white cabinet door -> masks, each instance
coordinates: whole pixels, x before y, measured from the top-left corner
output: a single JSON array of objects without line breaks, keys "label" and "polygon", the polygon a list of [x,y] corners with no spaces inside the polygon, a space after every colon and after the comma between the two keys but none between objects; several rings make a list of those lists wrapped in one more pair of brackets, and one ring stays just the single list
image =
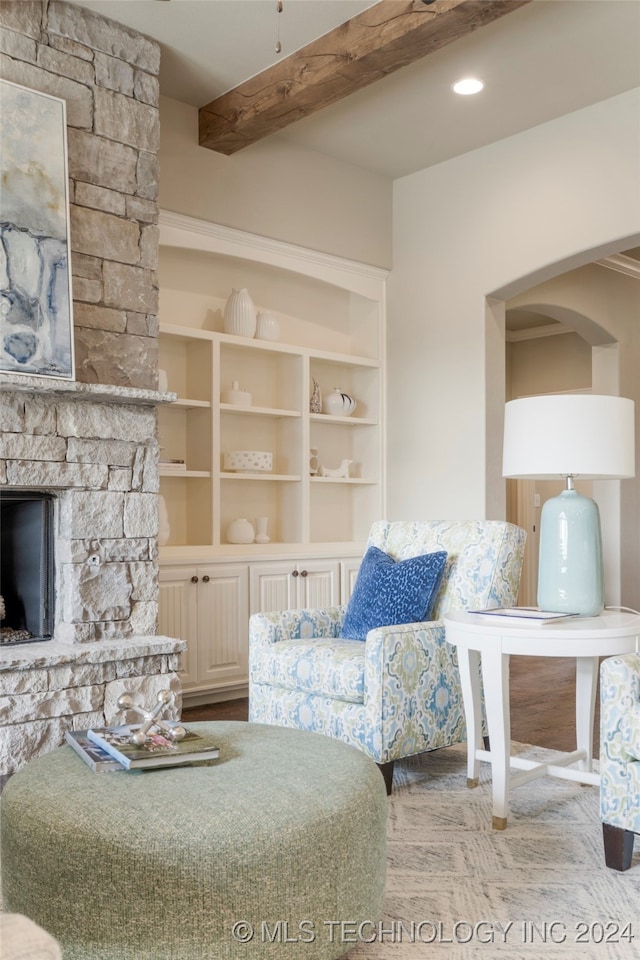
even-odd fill
[{"label": "white cabinet door", "polygon": [[322,560],[315,559],[309,560],[268,562],[250,565],[250,603],[251,613],[304,608],[322,608],[335,605],[339,602],[340,581],[340,567],[338,561],[332,559]]},{"label": "white cabinet door", "polygon": [[297,563],[298,571],[298,608],[306,608],[321,609],[339,604],[340,595],[340,567],[338,561],[330,560],[304,560]]},{"label": "white cabinet door", "polygon": [[185,689],[195,685],[197,681],[198,667],[197,632],[198,615],[197,611],[198,597],[198,581],[196,566],[171,566],[160,566],[159,575],[159,634],[187,641],[187,650],[181,654],[180,676],[182,684]]},{"label": "white cabinet door", "polygon": [[297,586],[296,579],[292,577],[292,572],[296,567],[295,563],[289,562],[276,561],[250,565],[250,613],[265,612],[293,609],[297,607]]},{"label": "white cabinet door", "polygon": [[199,583],[198,622],[198,684],[210,688],[243,683],[248,681],[248,569],[246,564],[214,564],[198,568]]},{"label": "white cabinet door", "polygon": [[340,603],[345,604],[349,602],[357,577],[358,572],[362,561],[362,557],[351,558],[340,560]]},{"label": "white cabinet door", "polygon": [[218,564],[206,566],[176,565],[160,566],[159,629],[161,634],[182,639],[187,642],[187,649],[181,656],[181,682],[185,691],[204,690],[242,685],[248,679],[248,568],[246,564]]}]

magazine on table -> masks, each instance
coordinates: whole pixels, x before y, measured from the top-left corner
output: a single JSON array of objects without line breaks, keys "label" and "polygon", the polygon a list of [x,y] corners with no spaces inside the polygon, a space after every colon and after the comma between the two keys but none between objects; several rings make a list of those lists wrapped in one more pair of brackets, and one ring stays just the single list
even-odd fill
[{"label": "magazine on table", "polygon": [[158,732],[151,733],[144,744],[138,745],[131,741],[131,735],[142,725],[138,724],[99,728],[93,728],[88,731],[88,737],[94,744],[98,745],[128,770],[172,766],[216,759],[219,755],[219,747],[214,738],[209,735],[196,733],[188,729],[183,739],[174,741]]},{"label": "magazine on table", "polygon": [[523,607],[500,607],[471,610],[467,612],[476,615],[498,618],[502,618],[512,623],[535,625],[541,625],[549,623],[555,623],[579,616],[579,614],[554,611],[545,611],[535,607],[521,606]]},{"label": "magazine on table", "polygon": [[88,736],[88,730],[67,730],[65,734],[66,741],[92,770],[97,773],[122,771],[126,769],[104,749],[91,741]]}]

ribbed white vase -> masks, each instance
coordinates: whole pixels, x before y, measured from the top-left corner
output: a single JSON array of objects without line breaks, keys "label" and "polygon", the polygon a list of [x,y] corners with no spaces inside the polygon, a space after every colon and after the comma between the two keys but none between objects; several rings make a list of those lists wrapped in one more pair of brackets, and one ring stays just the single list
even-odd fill
[{"label": "ribbed white vase", "polygon": [[225,305],[223,317],[224,321],[224,333],[251,338],[255,336],[257,320],[255,306],[246,288],[242,288],[238,290],[234,288]]}]

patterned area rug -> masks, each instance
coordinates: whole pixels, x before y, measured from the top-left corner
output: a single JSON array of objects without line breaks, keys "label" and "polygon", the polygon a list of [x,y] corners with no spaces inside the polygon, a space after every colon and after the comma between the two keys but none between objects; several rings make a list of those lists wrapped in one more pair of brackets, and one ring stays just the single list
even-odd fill
[{"label": "patterned area rug", "polygon": [[[346,943],[355,943],[348,960],[407,960],[436,956],[448,960],[570,960],[595,957],[605,960],[629,960],[640,957],[640,837],[636,841],[631,870],[621,873],[605,868],[597,788],[544,777],[512,792],[507,830],[495,832],[491,826],[491,792],[489,766],[482,763],[480,785],[473,791],[466,787],[466,744],[462,744],[396,764],[393,794],[389,804],[387,889],[384,920],[357,930],[347,927],[340,933]],[[512,751],[541,761],[555,752],[514,743]]]}]

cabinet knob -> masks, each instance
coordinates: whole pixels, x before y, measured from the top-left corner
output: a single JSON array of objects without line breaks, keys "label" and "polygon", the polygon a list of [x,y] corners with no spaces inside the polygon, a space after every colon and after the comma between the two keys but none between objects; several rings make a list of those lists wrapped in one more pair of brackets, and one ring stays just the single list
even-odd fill
[{"label": "cabinet knob", "polygon": [[198,583],[199,581],[199,580],[198,576],[195,575],[191,577],[191,582],[194,583]]},{"label": "cabinet knob", "polygon": [[210,581],[210,577],[208,575],[204,575],[202,578],[202,580],[204,583],[208,583]]},{"label": "cabinet knob", "polygon": [[299,571],[296,569],[295,568],[292,572],[292,576],[294,577],[298,577],[299,575]]},{"label": "cabinet knob", "polygon": [[302,570],[300,575],[303,577],[307,577],[308,575],[308,571],[306,570]]}]

